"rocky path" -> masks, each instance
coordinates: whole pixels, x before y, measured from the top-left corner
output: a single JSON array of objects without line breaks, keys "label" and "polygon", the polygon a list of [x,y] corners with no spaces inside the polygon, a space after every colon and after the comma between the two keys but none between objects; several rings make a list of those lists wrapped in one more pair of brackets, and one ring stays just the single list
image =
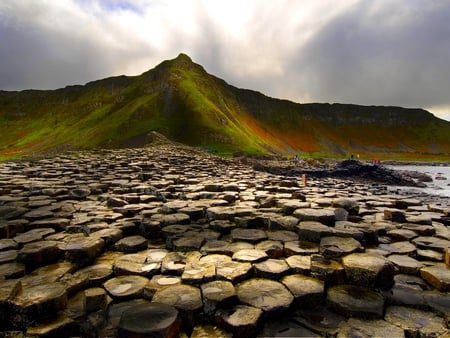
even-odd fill
[{"label": "rocky path", "polygon": [[36,337],[147,337],[243,337],[385,336],[430,337],[448,336],[450,308],[450,205],[425,204],[421,200],[389,195],[382,188],[328,178],[312,179],[304,186],[299,177],[279,176],[257,171],[238,162],[174,146],[163,145],[151,148],[74,153],[31,162],[0,162],[0,335]]}]

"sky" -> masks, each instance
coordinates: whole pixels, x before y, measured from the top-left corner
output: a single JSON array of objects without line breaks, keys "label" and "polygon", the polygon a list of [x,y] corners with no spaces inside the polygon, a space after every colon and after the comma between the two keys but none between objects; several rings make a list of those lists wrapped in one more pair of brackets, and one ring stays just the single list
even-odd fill
[{"label": "sky", "polygon": [[134,0],[0,0],[0,90],[54,89],[118,75],[138,75],[154,67],[162,61],[175,58],[181,52],[185,53],[211,73],[238,87],[256,90],[273,97],[288,99],[297,102],[333,102],[369,105],[389,105],[427,109],[439,117],[450,121],[450,0]]}]

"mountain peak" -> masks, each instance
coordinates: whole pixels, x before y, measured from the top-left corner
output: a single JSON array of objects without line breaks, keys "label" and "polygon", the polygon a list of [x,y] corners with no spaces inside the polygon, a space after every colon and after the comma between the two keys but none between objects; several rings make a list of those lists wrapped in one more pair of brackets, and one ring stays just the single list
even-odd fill
[{"label": "mountain peak", "polygon": [[186,54],[185,53],[181,53],[174,59],[177,61],[185,62],[187,63],[191,63],[193,62],[191,58]]}]

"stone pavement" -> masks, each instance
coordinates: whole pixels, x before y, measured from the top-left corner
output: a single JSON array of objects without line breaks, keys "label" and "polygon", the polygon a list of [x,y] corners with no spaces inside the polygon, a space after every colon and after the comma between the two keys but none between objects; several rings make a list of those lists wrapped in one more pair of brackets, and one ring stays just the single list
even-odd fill
[{"label": "stone pavement", "polygon": [[447,336],[450,311],[450,226],[449,205],[425,204],[419,199],[390,195],[381,187],[328,178],[309,180],[304,187],[300,177],[288,177],[259,172],[237,161],[221,158],[181,146],[161,145],[147,148],[70,153],[40,160],[0,163],[0,335],[39,337],[147,337],[216,337],[385,336],[432,337]]}]

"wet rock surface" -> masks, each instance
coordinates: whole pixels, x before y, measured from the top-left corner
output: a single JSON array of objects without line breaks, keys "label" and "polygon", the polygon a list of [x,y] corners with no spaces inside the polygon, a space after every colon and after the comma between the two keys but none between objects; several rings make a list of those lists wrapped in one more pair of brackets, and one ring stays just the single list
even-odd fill
[{"label": "wet rock surface", "polygon": [[192,149],[169,144],[146,148],[69,153],[46,159],[0,163],[0,336],[62,337],[67,336],[99,337],[140,336],[226,337],[255,336],[384,336],[388,333],[397,336],[443,336],[447,334],[450,312],[450,270],[449,265],[450,229],[448,201],[430,204],[419,199],[387,193],[383,186],[344,180],[352,168],[352,162],[340,168],[340,178],[308,177],[306,186],[297,172],[261,172],[238,160],[220,158]]}]

